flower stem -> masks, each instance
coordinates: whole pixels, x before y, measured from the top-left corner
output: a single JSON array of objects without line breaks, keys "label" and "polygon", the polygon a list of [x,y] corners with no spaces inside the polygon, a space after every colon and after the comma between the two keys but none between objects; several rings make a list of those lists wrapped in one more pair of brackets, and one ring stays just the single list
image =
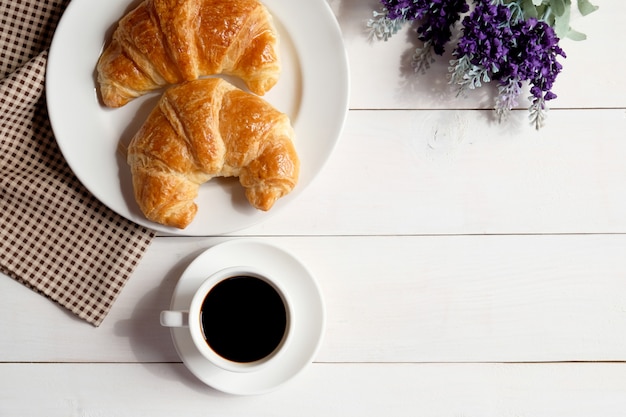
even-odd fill
[{"label": "flower stem", "polygon": [[542,21],[547,22],[552,12],[552,7],[550,6],[548,6],[544,12],[544,13],[541,19]]}]

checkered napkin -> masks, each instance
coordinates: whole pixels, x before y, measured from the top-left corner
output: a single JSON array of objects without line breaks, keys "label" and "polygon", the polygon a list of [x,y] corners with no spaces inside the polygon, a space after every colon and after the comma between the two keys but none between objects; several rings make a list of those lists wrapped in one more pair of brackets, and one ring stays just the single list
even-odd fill
[{"label": "checkered napkin", "polygon": [[47,115],[44,88],[45,71],[48,49],[54,29],[69,0],[0,0],[0,271],[53,300],[94,326],[100,325],[154,236],[154,232],[131,223],[106,208],[89,193],[74,176],[64,160],[55,141]]}]

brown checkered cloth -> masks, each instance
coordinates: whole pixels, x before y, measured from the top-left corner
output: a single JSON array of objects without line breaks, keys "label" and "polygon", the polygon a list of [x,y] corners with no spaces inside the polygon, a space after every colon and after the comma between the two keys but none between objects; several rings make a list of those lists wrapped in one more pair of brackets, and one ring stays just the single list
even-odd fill
[{"label": "brown checkered cloth", "polygon": [[94,326],[100,325],[154,236],[154,232],[131,223],[106,208],[89,193],[74,176],[62,156],[53,136],[47,115],[44,88],[45,70],[48,50],[54,29],[69,0],[0,0],[0,271],[53,300]]}]

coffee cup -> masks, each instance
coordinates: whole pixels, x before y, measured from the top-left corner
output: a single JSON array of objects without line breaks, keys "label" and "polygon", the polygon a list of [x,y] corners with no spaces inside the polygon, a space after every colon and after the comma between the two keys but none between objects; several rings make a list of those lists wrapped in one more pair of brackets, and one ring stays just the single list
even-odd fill
[{"label": "coffee cup", "polygon": [[235,372],[249,372],[256,371],[277,360],[287,347],[292,331],[293,317],[288,295],[272,276],[252,266],[236,266],[223,269],[210,275],[196,290],[188,307],[183,310],[166,310],[161,312],[160,321],[162,326],[186,328],[196,348],[208,361],[225,370]]}]

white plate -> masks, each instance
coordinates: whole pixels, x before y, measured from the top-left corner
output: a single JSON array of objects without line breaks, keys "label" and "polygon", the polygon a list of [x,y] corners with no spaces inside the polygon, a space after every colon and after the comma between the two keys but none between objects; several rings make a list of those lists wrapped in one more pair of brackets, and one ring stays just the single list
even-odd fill
[{"label": "white plate", "polygon": [[325,324],[325,314],[322,296],[319,287],[310,272],[294,257],[280,248],[257,240],[236,239],[217,245],[200,254],[187,268],[181,276],[173,294],[171,306],[171,310],[182,310],[188,308],[195,291],[209,275],[227,267],[242,265],[253,265],[271,274],[289,295],[293,303],[294,332],[291,341],[277,363],[255,372],[237,373],[226,371],[213,365],[204,358],[195,346],[187,328],[172,328],[171,333],[177,351],[186,366],[195,376],[208,385],[223,392],[239,395],[248,395],[261,394],[274,390],[293,378],[310,364],[317,352],[321,342]]},{"label": "white plate", "polygon": [[272,14],[281,39],[280,50],[283,69],[279,83],[264,97],[273,105],[290,116],[296,133],[295,143],[301,160],[301,174],[299,183],[292,193],[278,201],[269,212],[258,211],[249,205],[237,180],[216,179],[202,186],[197,200],[199,211],[194,221],[184,230],[165,227],[146,220],[134,201],[129,168],[117,150],[119,142],[128,143],[156,103],[160,95],[152,94],[138,99],[119,109],[107,109],[100,104],[96,93],[95,66],[102,50],[120,18],[138,4],[138,0],[73,0],[67,8],[56,30],[49,54],[46,82],[48,112],[58,144],[71,169],[92,194],[117,213],[139,224],[167,233],[186,235],[215,235],[245,228],[264,220],[292,200],[308,186],[326,163],[342,130],[348,107],[349,84],[347,58],[337,21],[325,0],[292,1],[288,0],[266,0],[265,3]]}]

